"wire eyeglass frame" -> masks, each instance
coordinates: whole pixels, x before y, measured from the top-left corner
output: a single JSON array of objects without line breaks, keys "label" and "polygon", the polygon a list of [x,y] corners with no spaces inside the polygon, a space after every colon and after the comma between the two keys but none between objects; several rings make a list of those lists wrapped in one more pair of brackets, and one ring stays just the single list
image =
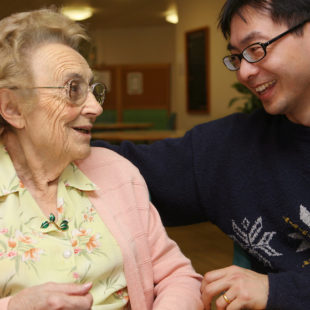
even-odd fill
[{"label": "wire eyeglass frame", "polygon": [[[28,88],[9,87],[14,90],[21,89],[65,89],[67,98],[72,104],[77,105],[82,105],[85,101],[89,92],[93,94],[99,104],[102,106],[105,100],[106,96],[107,89],[104,83],[97,82],[90,85],[83,81],[76,79],[71,79],[63,86],[39,86]],[[79,93],[75,94],[73,93],[78,91]],[[77,86],[79,89],[74,90]]]}]

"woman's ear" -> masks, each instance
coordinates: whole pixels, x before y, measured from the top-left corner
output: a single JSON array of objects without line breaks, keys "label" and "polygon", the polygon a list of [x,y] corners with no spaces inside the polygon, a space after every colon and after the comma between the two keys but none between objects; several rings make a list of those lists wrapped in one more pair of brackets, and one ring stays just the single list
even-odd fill
[{"label": "woman's ear", "polygon": [[17,103],[17,99],[15,95],[13,95],[11,90],[3,88],[4,89],[0,89],[0,114],[4,120],[8,123],[13,127],[20,129],[24,127],[24,120],[23,115],[20,110],[19,104]]}]

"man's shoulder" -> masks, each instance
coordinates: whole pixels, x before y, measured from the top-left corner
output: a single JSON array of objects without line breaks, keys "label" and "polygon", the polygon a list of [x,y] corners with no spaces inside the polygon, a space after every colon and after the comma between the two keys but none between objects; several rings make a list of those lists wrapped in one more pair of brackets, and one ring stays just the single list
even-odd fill
[{"label": "man's shoulder", "polygon": [[253,125],[264,124],[267,122],[271,122],[277,116],[268,115],[263,109],[259,109],[249,114],[243,113],[234,113],[224,117],[208,122],[196,126],[195,128],[202,130],[226,130],[230,128],[240,128],[253,127]]},{"label": "man's shoulder", "polygon": [[202,137],[212,140],[221,139],[236,137],[251,136],[259,134],[269,128],[273,128],[276,126],[280,116],[275,116],[267,114],[264,110],[259,109],[250,114],[240,113],[235,113],[219,119],[211,121],[195,126],[191,131],[193,138],[197,138]]},{"label": "man's shoulder", "polygon": [[268,114],[263,110],[258,110],[250,114],[240,113],[236,113],[217,120],[211,121],[194,127],[189,133],[190,141],[195,153],[202,154],[209,154],[218,156],[223,152],[227,152],[227,149],[239,151],[242,149],[247,149],[251,143],[251,145],[258,143],[271,136],[276,136],[280,130],[279,124],[282,123],[278,116],[273,116]]}]

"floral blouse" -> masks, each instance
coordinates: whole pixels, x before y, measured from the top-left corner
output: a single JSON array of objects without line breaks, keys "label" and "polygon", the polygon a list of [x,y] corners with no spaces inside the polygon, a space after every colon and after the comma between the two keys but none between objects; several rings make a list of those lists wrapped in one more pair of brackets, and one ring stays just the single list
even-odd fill
[{"label": "floral blouse", "polygon": [[123,269],[122,255],[118,245],[87,197],[87,192],[95,190],[96,186],[73,164],[69,165],[61,175],[58,185],[57,226],[61,227],[68,226],[67,230],[59,230],[43,213],[31,194],[20,181],[10,158],[3,145],[0,145],[0,297],[5,297],[16,293],[24,288],[51,281],[61,283],[71,282],[78,283],[92,282],[93,310],[118,310],[125,309],[128,304],[127,287]]}]

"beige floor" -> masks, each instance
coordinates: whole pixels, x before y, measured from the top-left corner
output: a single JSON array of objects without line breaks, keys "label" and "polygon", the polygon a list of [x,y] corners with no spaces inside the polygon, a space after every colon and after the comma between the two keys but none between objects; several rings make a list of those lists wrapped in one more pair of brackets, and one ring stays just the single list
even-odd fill
[{"label": "beige floor", "polygon": [[[231,265],[233,253],[233,245],[231,240],[213,224],[209,223],[202,223],[193,225],[167,228],[168,235],[178,243],[183,253],[190,258],[195,269],[199,273],[203,274],[208,271],[219,268],[225,267]],[[212,309],[216,309],[213,303]]]}]

